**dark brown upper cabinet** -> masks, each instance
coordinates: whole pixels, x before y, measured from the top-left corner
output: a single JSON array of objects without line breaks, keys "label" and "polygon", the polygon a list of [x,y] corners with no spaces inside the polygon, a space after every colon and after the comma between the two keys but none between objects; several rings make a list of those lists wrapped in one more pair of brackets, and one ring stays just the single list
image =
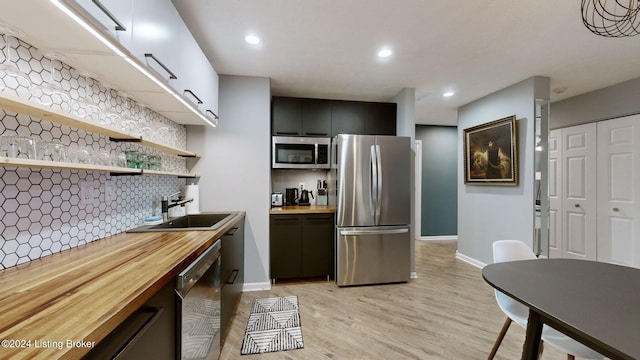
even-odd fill
[{"label": "dark brown upper cabinet", "polygon": [[364,108],[364,116],[365,120],[364,125],[364,134],[371,135],[396,135],[397,104],[393,103],[365,103]]},{"label": "dark brown upper cabinet", "polygon": [[272,103],[272,136],[302,136],[302,99],[285,97],[274,97]]},{"label": "dark brown upper cabinet", "polygon": [[397,107],[395,103],[386,103],[351,101],[281,97],[274,97],[272,104],[272,136],[303,136],[332,137],[341,134],[396,135],[396,112]]},{"label": "dark brown upper cabinet", "polygon": [[332,101],[331,124],[332,130],[331,132],[333,137],[339,134],[364,134],[365,127],[364,124],[364,103],[353,101]]},{"label": "dark brown upper cabinet", "polygon": [[331,134],[331,100],[315,99],[303,99],[302,104],[302,136],[314,136],[329,137]]}]

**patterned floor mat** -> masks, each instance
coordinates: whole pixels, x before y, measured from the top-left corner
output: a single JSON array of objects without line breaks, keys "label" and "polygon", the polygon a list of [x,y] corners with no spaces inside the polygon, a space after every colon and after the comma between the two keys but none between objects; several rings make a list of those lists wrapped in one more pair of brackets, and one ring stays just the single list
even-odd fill
[{"label": "patterned floor mat", "polygon": [[257,299],[253,301],[252,307],[243,341],[241,352],[242,355],[299,349],[304,347],[302,334],[297,296]]}]

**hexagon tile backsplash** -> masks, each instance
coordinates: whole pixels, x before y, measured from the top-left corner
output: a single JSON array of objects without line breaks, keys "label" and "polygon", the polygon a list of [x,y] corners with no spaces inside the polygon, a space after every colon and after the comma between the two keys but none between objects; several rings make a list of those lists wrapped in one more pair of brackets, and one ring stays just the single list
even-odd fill
[{"label": "hexagon tile backsplash", "polygon": [[[5,167],[0,167],[0,268],[6,268],[123,232],[128,229],[140,225],[145,217],[160,214],[160,197],[179,191],[185,183],[185,179],[169,176],[113,176],[105,172]],[[89,99],[99,106],[106,104],[116,113],[135,122],[139,128],[140,122],[168,128],[172,136],[172,146],[186,149],[186,128],[175,123],[129,99],[123,94],[108,88],[60,61],[47,58],[42,52],[14,37],[1,36],[0,90],[54,107],[63,111],[76,112],[75,105]],[[66,147],[75,146],[89,149],[96,153],[120,154],[127,150],[140,150],[151,155],[160,155],[165,166],[175,169],[187,167],[184,159],[132,143],[116,143],[103,136],[0,109],[0,135],[35,137],[45,141],[59,141]],[[97,190],[95,201],[81,201],[81,191],[84,184]],[[52,82],[60,86],[57,93],[33,91]],[[115,198],[106,195],[105,190],[108,184],[115,190]],[[19,76],[10,72],[10,68],[19,69]]]}]

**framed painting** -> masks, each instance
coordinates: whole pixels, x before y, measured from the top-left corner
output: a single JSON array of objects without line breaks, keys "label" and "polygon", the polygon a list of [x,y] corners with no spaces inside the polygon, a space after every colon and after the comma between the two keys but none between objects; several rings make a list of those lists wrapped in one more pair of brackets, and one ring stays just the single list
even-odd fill
[{"label": "framed painting", "polygon": [[507,117],[469,128],[463,130],[464,164],[464,182],[468,185],[509,185],[514,186],[518,185],[518,162],[516,120],[515,115]]}]

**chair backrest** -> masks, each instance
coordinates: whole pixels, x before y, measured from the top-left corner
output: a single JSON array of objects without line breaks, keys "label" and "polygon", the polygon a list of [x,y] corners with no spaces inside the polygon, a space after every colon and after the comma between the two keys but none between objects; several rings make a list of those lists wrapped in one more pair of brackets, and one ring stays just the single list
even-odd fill
[{"label": "chair backrest", "polygon": [[493,242],[493,257],[494,263],[506,262],[507,261],[527,260],[536,259],[536,257],[532,250],[525,244],[521,241],[517,240],[501,240]]},{"label": "chair backrest", "polygon": [[[501,240],[493,242],[493,257],[494,263],[522,260],[532,260],[537,258],[532,250],[524,243],[518,240]],[[502,311],[515,322],[524,327],[526,327],[529,312],[527,307],[500,292],[496,290],[495,293],[498,304]]]}]

